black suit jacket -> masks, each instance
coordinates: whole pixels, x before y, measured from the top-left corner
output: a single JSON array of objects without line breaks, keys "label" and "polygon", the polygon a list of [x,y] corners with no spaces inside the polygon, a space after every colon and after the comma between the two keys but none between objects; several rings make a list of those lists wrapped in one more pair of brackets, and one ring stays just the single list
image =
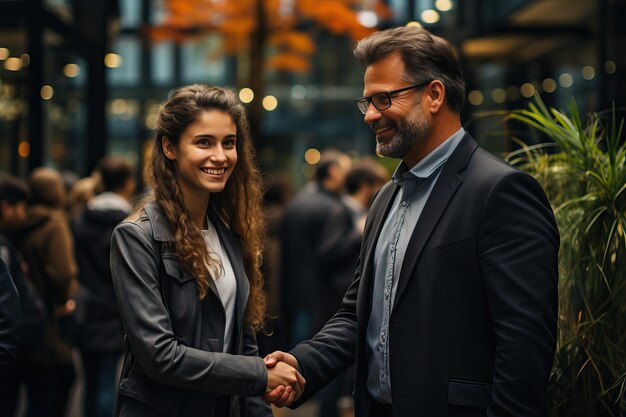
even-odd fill
[{"label": "black suit jacket", "polygon": [[[538,183],[530,176],[513,168],[480,148],[467,134],[446,163],[416,225],[400,272],[397,292],[390,319],[390,367],[394,417],[435,416],[547,416],[546,390],[556,343],[558,230],[547,198]],[[366,386],[369,355],[365,335],[371,308],[374,250],[383,224],[398,187],[390,182],[378,194],[369,213],[358,267],[354,281],[344,298],[342,307],[314,338],[295,347],[292,351],[307,382],[304,400],[349,365],[355,363],[355,400],[357,417],[368,416],[372,401]]]},{"label": "black suit jacket", "polygon": [[312,321],[307,337],[313,336],[333,315],[341,305],[342,297],[352,280],[361,241],[361,235],[355,228],[349,211],[339,196],[326,190],[321,185],[310,184],[300,192],[288,206],[285,211],[281,227],[282,251],[282,298],[283,318],[289,323],[296,311],[305,310],[311,314]]}]

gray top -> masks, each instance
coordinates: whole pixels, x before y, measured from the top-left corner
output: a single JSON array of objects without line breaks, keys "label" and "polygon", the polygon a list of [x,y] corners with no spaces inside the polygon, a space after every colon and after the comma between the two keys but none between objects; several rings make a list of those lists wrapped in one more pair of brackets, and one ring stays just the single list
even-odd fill
[{"label": "gray top", "polygon": [[210,271],[224,309],[226,317],[225,324],[224,343],[223,352],[229,353],[232,339],[235,316],[235,311],[237,291],[237,284],[234,272],[228,256],[223,250],[216,230],[212,223],[207,218],[207,230],[202,230],[203,235],[209,251],[213,256],[220,260],[222,267],[218,276],[213,276],[215,271]]}]

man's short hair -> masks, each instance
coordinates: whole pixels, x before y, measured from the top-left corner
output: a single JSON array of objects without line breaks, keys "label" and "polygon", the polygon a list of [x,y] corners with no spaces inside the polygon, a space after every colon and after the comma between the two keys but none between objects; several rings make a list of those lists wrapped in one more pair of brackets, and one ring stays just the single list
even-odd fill
[{"label": "man's short hair", "polygon": [[133,175],[132,167],[124,158],[112,156],[107,156],[99,161],[98,168],[100,172],[102,184],[104,191],[115,191],[121,189]]},{"label": "man's short hair", "polygon": [[374,185],[384,183],[386,179],[380,174],[380,170],[377,169],[369,163],[357,163],[348,173],[346,177],[346,190],[348,194],[352,195],[358,191],[362,184]]},{"label": "man's short hair", "polygon": [[344,159],[349,158],[346,154],[338,150],[334,149],[327,149],[322,152],[320,160],[315,166],[315,170],[314,177],[319,184],[329,176],[330,167],[337,165],[341,165]]},{"label": "man's short hair", "polygon": [[28,202],[30,195],[28,187],[25,182],[18,178],[13,176],[7,176],[0,179],[0,201],[6,201],[12,205],[23,202]]},{"label": "man's short hair", "polygon": [[396,52],[400,53],[405,67],[405,74],[399,74],[399,78],[408,83],[418,83],[430,80],[440,80],[445,86],[446,103],[453,110],[460,112],[465,100],[465,82],[459,62],[450,43],[443,38],[433,35],[425,29],[411,26],[403,26],[373,33],[359,42],[354,51],[354,55],[363,65],[368,66]]}]

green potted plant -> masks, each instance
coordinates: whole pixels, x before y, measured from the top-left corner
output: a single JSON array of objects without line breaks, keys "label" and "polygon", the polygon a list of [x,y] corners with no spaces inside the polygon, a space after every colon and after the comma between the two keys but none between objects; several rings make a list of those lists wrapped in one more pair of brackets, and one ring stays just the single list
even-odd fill
[{"label": "green potted plant", "polygon": [[617,120],[614,107],[605,123],[597,113],[582,118],[575,102],[570,100],[567,113],[546,106],[538,95],[526,109],[512,111],[508,117],[524,124],[548,139],[549,143],[529,146],[518,138],[521,148],[507,155],[509,162],[534,175],[542,184],[552,203],[561,235],[559,296],[558,345],[551,379],[549,396],[552,415],[568,417],[624,416],[626,411],[626,149],[622,137],[623,119]]}]

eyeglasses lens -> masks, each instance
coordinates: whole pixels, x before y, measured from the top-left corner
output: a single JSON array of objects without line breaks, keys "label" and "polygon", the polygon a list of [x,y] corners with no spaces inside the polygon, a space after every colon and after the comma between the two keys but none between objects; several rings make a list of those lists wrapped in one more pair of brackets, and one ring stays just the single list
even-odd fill
[{"label": "eyeglasses lens", "polygon": [[375,107],[380,111],[384,110],[390,107],[391,105],[390,99],[388,95],[384,93],[380,93],[372,96],[372,101]]}]

